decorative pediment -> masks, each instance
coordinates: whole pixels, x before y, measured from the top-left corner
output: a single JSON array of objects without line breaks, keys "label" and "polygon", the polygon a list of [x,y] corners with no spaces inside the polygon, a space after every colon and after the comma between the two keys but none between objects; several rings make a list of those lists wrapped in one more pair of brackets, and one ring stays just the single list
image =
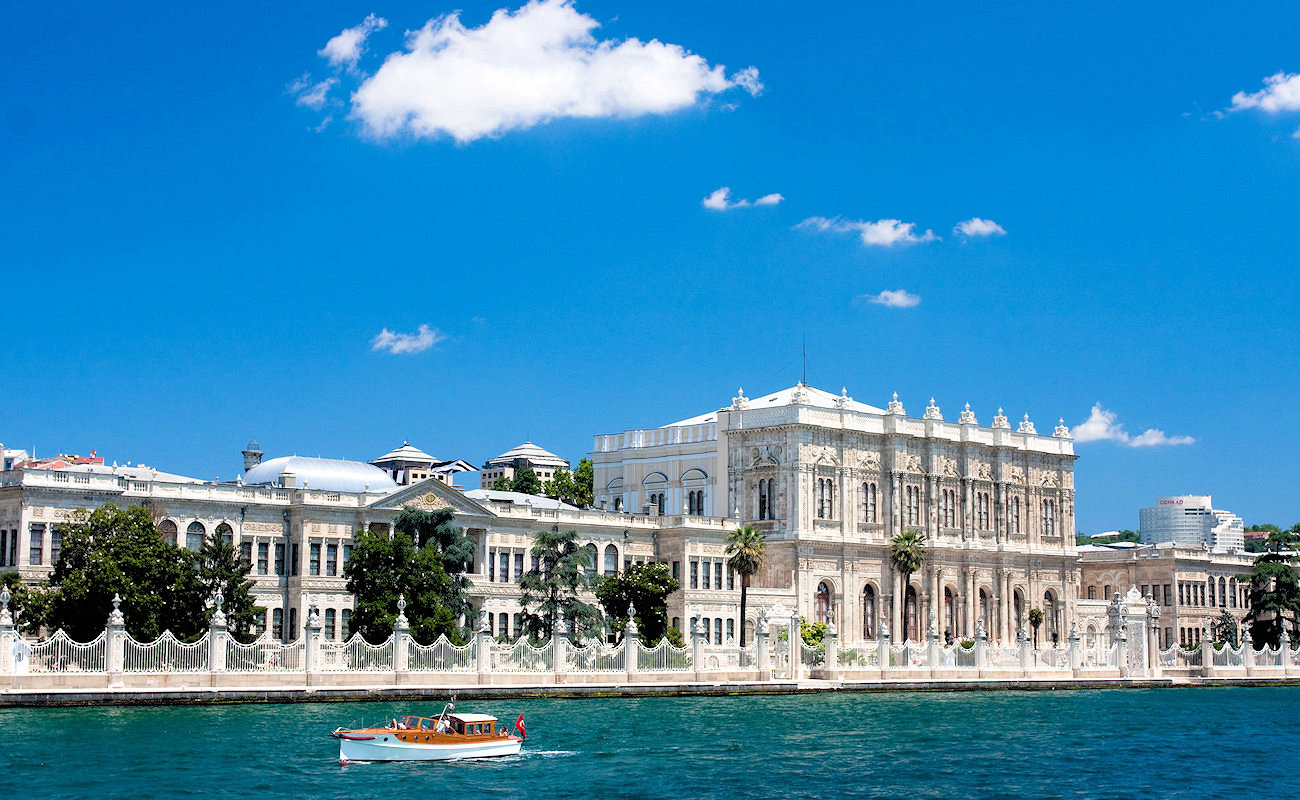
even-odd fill
[{"label": "decorative pediment", "polygon": [[863,454],[859,461],[859,467],[869,470],[879,470],[881,466],[880,454],[877,452],[870,451]]},{"label": "decorative pediment", "polygon": [[990,464],[981,462],[976,465],[976,473],[981,480],[992,480],[992,468]]},{"label": "decorative pediment", "polygon": [[449,509],[458,514],[493,516],[493,512],[479,503],[464,496],[462,492],[434,478],[429,478],[412,485],[404,487],[370,503],[369,508],[389,510],[396,512],[406,508],[428,511]]},{"label": "decorative pediment", "polygon": [[1055,488],[1057,485],[1057,479],[1055,474],[1050,472],[1044,472],[1041,479],[1041,486],[1045,488]]},{"label": "decorative pediment", "polygon": [[775,447],[768,445],[761,447],[753,447],[751,455],[751,467],[755,468],[764,467],[774,467],[779,465],[780,461],[778,457],[780,453],[780,446]]}]

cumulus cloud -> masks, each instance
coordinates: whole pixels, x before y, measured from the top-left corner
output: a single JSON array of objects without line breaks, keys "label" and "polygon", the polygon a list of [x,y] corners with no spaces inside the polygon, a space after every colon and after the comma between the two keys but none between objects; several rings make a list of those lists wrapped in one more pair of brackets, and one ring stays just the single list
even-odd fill
[{"label": "cumulus cloud", "polygon": [[785,199],[780,193],[767,194],[753,201],[742,199],[734,201],[730,199],[730,187],[721,187],[702,200],[702,204],[705,208],[718,211],[723,211],[754,206],[770,206],[778,204]]},{"label": "cumulus cloud", "polygon": [[1130,447],[1191,444],[1195,442],[1195,438],[1188,436],[1169,436],[1159,429],[1151,428],[1136,436],[1131,436],[1117,420],[1117,416],[1113,411],[1105,410],[1099,401],[1092,407],[1090,415],[1084,422],[1073,428],[1072,433],[1075,442],[1112,441]]},{"label": "cumulus cloud", "polygon": [[892,308],[911,308],[920,304],[922,297],[902,289],[896,290],[885,290],[876,295],[864,295],[859,299],[864,299],[872,303]]},{"label": "cumulus cloud", "polygon": [[339,34],[330,39],[317,54],[326,58],[332,66],[355,69],[357,62],[366,49],[366,41],[371,33],[386,28],[388,21],[371,13],[359,25],[345,29]]},{"label": "cumulus cloud", "polygon": [[1006,231],[1001,225],[991,220],[975,217],[958,223],[954,228],[954,233],[958,233],[968,238],[982,236],[1005,235]]},{"label": "cumulus cloud", "polygon": [[[756,96],[762,89],[755,67],[744,68],[728,78],[722,65],[713,65],[679,45],[652,40],[597,40],[592,33],[600,23],[576,10],[571,0],[534,0],[515,11],[499,10],[481,27],[466,28],[456,12],[430,20],[420,30],[408,32],[404,50],[390,53],[376,73],[364,80],[352,96],[352,114],[370,136],[381,139],[404,135],[425,139],[445,135],[463,143],[564,118],[623,118],[672,112],[695,105],[702,98],[738,88]],[[351,53],[340,43],[340,57]]]},{"label": "cumulus cloud", "polygon": [[1265,88],[1253,93],[1239,92],[1233,96],[1230,111],[1235,111],[1254,108],[1269,112],[1300,111],[1300,73],[1294,74],[1279,72],[1264,79]]},{"label": "cumulus cloud", "polygon": [[301,77],[290,83],[287,87],[287,91],[294,96],[296,104],[317,110],[321,109],[327,101],[329,92],[338,81],[333,77],[317,82],[313,81],[309,73],[304,73]]},{"label": "cumulus cloud", "polygon": [[797,225],[796,229],[805,229],[819,232],[856,233],[864,246],[888,246],[928,242],[939,239],[929,228],[922,234],[915,233],[915,223],[906,223],[896,219],[884,219],[876,221],[867,221],[845,220],[840,218],[810,217]]},{"label": "cumulus cloud", "polygon": [[437,329],[425,324],[421,324],[415,333],[398,333],[385,328],[371,340],[372,350],[379,351],[385,351],[391,354],[409,354],[422,352],[428,350],[438,343],[447,339],[447,335]]}]

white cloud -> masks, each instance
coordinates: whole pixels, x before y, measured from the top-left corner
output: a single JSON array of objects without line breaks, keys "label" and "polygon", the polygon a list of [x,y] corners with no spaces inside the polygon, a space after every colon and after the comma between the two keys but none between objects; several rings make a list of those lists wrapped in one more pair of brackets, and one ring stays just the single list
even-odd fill
[{"label": "white cloud", "polygon": [[976,217],[958,223],[954,228],[954,232],[969,237],[996,235],[1005,235],[1006,231],[1002,226],[993,221]]},{"label": "white cloud", "polygon": [[422,323],[414,334],[398,333],[385,328],[371,340],[372,349],[378,351],[386,351],[391,354],[407,354],[423,352],[431,348],[436,344],[447,339],[447,335],[436,329]]},{"label": "white cloud", "polygon": [[1293,133],[1291,137],[1291,138],[1296,139],[1300,139],[1300,128],[1297,128]]},{"label": "white cloud", "polygon": [[1126,446],[1134,447],[1193,444],[1195,439],[1189,436],[1169,436],[1159,429],[1151,428],[1136,436],[1131,436],[1118,421],[1115,412],[1105,410],[1099,401],[1093,407],[1087,420],[1072,429],[1072,434],[1075,442],[1106,441],[1113,441]]},{"label": "white cloud", "polygon": [[919,235],[914,232],[915,223],[905,223],[895,219],[884,219],[873,222],[865,221],[846,220],[839,218],[811,217],[798,224],[796,229],[810,229],[818,232],[857,233],[864,246],[892,246],[900,244],[909,244],[933,241],[939,238],[929,229]]},{"label": "white cloud", "polygon": [[358,60],[365,51],[366,40],[371,33],[386,28],[388,21],[371,13],[359,25],[344,29],[341,33],[330,39],[322,49],[318,51],[318,55],[327,58],[331,66],[355,69]]},{"label": "white cloud", "polygon": [[301,77],[290,83],[287,88],[288,92],[294,96],[296,104],[317,110],[321,109],[327,101],[329,91],[338,83],[337,79],[332,77],[318,82],[313,82],[309,73],[304,73]]},{"label": "white cloud", "polygon": [[1253,93],[1239,92],[1232,97],[1232,105],[1229,110],[1234,111],[1252,108],[1258,108],[1266,112],[1300,111],[1300,73],[1294,74],[1279,72],[1264,79],[1265,88]]},{"label": "white cloud", "polygon": [[722,211],[753,206],[769,206],[776,205],[783,201],[784,197],[778,193],[772,193],[761,197],[753,201],[745,199],[730,201],[730,187],[721,187],[702,200],[703,207],[713,210]]},{"label": "white cloud", "polygon": [[352,114],[372,137],[385,138],[406,134],[419,138],[447,135],[462,143],[563,118],[632,117],[670,112],[693,106],[703,97],[737,87],[756,95],[762,88],[756,68],[745,68],[728,79],[723,66],[714,66],[680,46],[652,39],[598,40],[591,33],[600,23],[574,9],[572,0],[534,0],[516,11],[498,10],[482,27],[465,28],[456,12],[430,20],[420,30],[408,32],[405,50],[389,54],[378,71],[362,83],[352,97]]},{"label": "white cloud", "polygon": [[921,297],[900,288],[899,290],[885,290],[876,295],[864,295],[860,297],[873,303],[892,308],[910,308],[919,305],[921,301]]}]

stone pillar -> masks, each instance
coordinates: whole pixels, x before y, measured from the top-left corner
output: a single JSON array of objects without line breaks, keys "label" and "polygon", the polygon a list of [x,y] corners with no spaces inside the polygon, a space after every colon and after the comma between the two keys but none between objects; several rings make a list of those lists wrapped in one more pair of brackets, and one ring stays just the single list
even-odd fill
[{"label": "stone pillar", "polygon": [[981,671],[981,678],[984,670],[987,670],[987,632],[985,631],[982,617],[977,617],[975,628],[975,659],[977,669]]},{"label": "stone pillar", "polygon": [[106,668],[108,675],[108,683],[110,688],[116,688],[124,686],[124,643],[125,637],[124,616],[120,610],[121,597],[116,592],[113,601],[113,609],[108,618],[106,629]]},{"label": "stone pillar", "polygon": [[1288,677],[1293,671],[1291,663],[1291,642],[1288,631],[1285,624],[1282,627],[1281,637],[1279,642],[1281,661],[1283,669],[1283,676]]},{"label": "stone pillar", "polygon": [[1148,676],[1155,678],[1161,677],[1162,667],[1159,643],[1159,620],[1161,612],[1158,603],[1149,595],[1146,599],[1147,650],[1148,654],[1147,664]]},{"label": "stone pillar", "polygon": [[[13,657],[14,645],[17,637],[13,617],[7,606],[11,596],[7,588],[0,587],[0,675],[12,675],[14,671]],[[8,531],[0,531],[0,535],[8,536]]]},{"label": "stone pillar", "polygon": [[219,588],[213,599],[215,610],[210,622],[209,641],[209,669],[214,674],[225,672],[226,639],[228,635],[227,619],[222,609],[224,598]]},{"label": "stone pillar", "polygon": [[1211,634],[1208,625],[1203,626],[1201,644],[1202,675],[1205,677],[1214,677],[1215,671],[1213,660],[1214,652]]},{"label": "stone pillar", "polygon": [[628,684],[636,683],[638,670],[639,631],[636,625],[634,607],[630,604],[628,610],[628,621],[625,632],[624,641],[624,659]]},{"label": "stone pillar", "polygon": [[703,648],[704,644],[704,632],[698,616],[691,627],[692,647],[692,662],[694,669],[696,681],[703,682],[705,669]]},{"label": "stone pillar", "polygon": [[393,641],[394,653],[394,682],[399,685],[407,682],[409,674],[409,645],[410,639],[408,618],[404,615],[404,610],[407,604],[404,598],[404,594],[399,594],[397,605],[399,613],[394,624]]},{"label": "stone pillar", "polygon": [[491,673],[492,669],[491,656],[491,648],[492,640],[486,610],[480,609],[475,639],[476,645],[476,663],[479,685],[486,685],[491,683]]},{"label": "stone pillar", "polygon": [[936,623],[932,616],[929,629],[927,632],[927,661],[932,677],[938,677],[938,673],[941,667],[940,663],[941,657],[941,648],[939,642],[939,636]]},{"label": "stone pillar", "polygon": [[1019,649],[1020,666],[1026,677],[1029,677],[1034,666],[1034,657],[1035,655],[1030,637],[1023,629],[1017,632],[1017,642]]},{"label": "stone pillar", "polygon": [[322,623],[316,607],[314,603],[309,606],[307,618],[304,625],[304,637],[305,641],[304,664],[307,685],[311,685],[315,682],[312,677],[319,672],[321,656],[320,651],[322,632]]},{"label": "stone pillar", "polygon": [[890,666],[890,657],[891,653],[890,644],[890,631],[885,619],[882,617],[880,624],[877,641],[878,659],[878,665],[881,671],[881,677],[884,678]]},{"label": "stone pillar", "polygon": [[1079,648],[1080,637],[1077,627],[1077,621],[1072,621],[1068,637],[1068,658],[1070,668],[1074,677],[1079,677],[1081,670],[1081,662]]},{"label": "stone pillar", "polygon": [[551,657],[554,661],[555,673],[555,683],[564,683],[564,676],[568,671],[568,652],[569,648],[568,629],[568,620],[565,620],[563,611],[555,611],[555,627],[551,627],[551,643],[555,645],[551,649]]},{"label": "stone pillar", "polygon": [[839,653],[838,636],[837,629],[832,619],[828,622],[823,641],[824,645],[824,666],[827,680],[838,680]]},{"label": "stone pillar", "polygon": [[760,612],[755,631],[756,641],[755,645],[756,655],[756,662],[759,680],[770,680],[772,676],[772,671],[770,645],[770,634],[765,610],[764,612]]},{"label": "stone pillar", "polygon": [[[1255,675],[1256,659],[1256,655],[1255,651],[1248,627],[1243,632],[1241,640],[1243,664],[1247,677]],[[1280,653],[1285,661],[1286,653]],[[1224,647],[1228,647],[1227,642]]]},{"label": "stone pillar", "polygon": [[802,678],[802,647],[803,643],[801,635],[801,619],[797,610],[791,615],[788,625],[791,648],[790,671],[789,680],[797,681]]},{"label": "stone pillar", "polygon": [[906,587],[902,585],[902,574],[891,567],[890,580],[891,589],[890,620],[891,627],[896,633],[900,633],[900,639],[905,639],[906,629],[903,623],[903,616],[905,611]]}]

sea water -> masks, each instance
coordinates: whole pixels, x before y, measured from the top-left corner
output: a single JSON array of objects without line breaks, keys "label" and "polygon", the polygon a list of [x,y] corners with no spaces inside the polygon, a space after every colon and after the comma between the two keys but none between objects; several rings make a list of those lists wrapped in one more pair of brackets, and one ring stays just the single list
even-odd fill
[{"label": "sea water", "polygon": [[1094,691],[850,693],[772,696],[551,699],[460,702],[460,711],[491,714],[511,724],[523,713],[528,735],[521,755],[494,760],[340,765],[331,729],[380,723],[397,715],[437,713],[442,699],[419,703],[352,703],[0,710],[0,798],[74,797],[119,798],[227,797],[248,798],[529,798],[963,798],[1039,798],[1290,797],[1300,762],[1300,688],[1236,688]]}]

